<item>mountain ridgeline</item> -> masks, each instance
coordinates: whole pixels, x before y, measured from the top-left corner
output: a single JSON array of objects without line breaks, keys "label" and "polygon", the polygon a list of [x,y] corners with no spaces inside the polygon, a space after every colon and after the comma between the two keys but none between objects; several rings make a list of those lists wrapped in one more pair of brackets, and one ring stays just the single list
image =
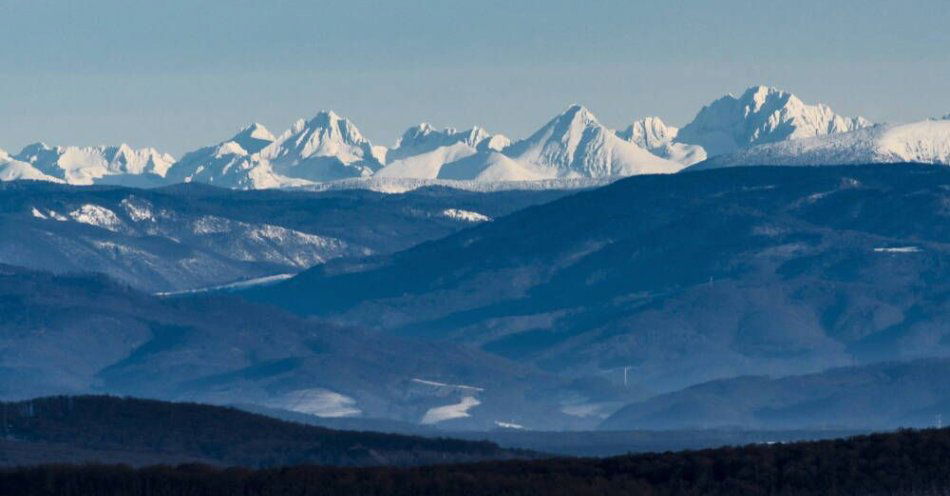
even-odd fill
[{"label": "mountain ridgeline", "polygon": [[96,271],[151,293],[192,290],[274,275],[295,273],[333,258],[399,251],[427,240],[436,239],[474,224],[568,194],[564,190],[477,192],[435,187],[398,194],[386,194],[360,190],[315,192],[235,191],[198,184],[185,184],[155,189],[139,189],[110,186],[78,187],[37,182],[0,183],[0,263],[59,273]]},{"label": "mountain ridgeline", "polygon": [[556,410],[559,394],[572,390],[571,384],[546,373],[476,350],[393,336],[298,317],[281,310],[215,294],[181,298],[163,298],[142,293],[98,275],[56,275],[0,265],[0,378],[0,398],[12,400],[59,394],[112,394],[217,404],[246,404],[322,417],[346,417],[385,418],[418,424],[484,429],[497,427],[496,422],[533,423],[551,428],[573,425],[575,419]]},{"label": "mountain ridgeline", "polygon": [[[950,169],[911,164],[837,167],[748,167],[627,178],[602,188],[570,194],[560,191],[463,192],[434,187],[392,196],[366,191],[291,192],[287,191],[236,192],[192,184],[155,190],[10,183],[0,190],[11,235],[0,245],[20,263],[58,272],[0,266],[0,397],[10,400],[57,394],[120,394],[172,400],[228,404],[377,425],[397,424],[448,430],[666,429],[745,426],[758,429],[860,429],[932,425],[950,401],[939,380],[948,358]],[[138,263],[154,272],[163,267],[197,268],[193,253],[203,250],[209,260],[258,256],[316,256],[316,247],[295,245],[305,235],[374,247],[370,256],[359,250],[299,264],[321,264],[274,285],[158,297],[102,276],[62,273],[84,268],[104,271],[129,284],[143,286],[114,268]],[[101,265],[77,256],[76,242],[98,249]],[[57,265],[50,253],[77,257],[71,266]],[[848,406],[879,405],[873,416]],[[146,250],[150,243],[178,251]]]},{"label": "mountain ridgeline", "polygon": [[[419,184],[492,185],[516,182],[548,181],[557,187],[570,187],[572,183],[650,173],[671,173],[710,158],[705,167],[740,164],[755,165],[751,157],[782,165],[797,163],[796,148],[778,149],[769,146],[809,139],[819,142],[808,151],[810,163],[863,163],[871,156],[886,162],[913,161],[950,164],[950,128],[927,129],[921,122],[888,135],[893,139],[867,140],[861,132],[873,125],[863,118],[841,116],[822,104],[807,104],[786,90],[754,85],[737,96],[726,95],[703,107],[691,122],[680,128],[670,126],[657,117],[644,117],[618,132],[603,124],[584,106],[573,104],[524,139],[513,140],[477,126],[462,130],[450,127],[440,130],[425,122],[408,129],[392,148],[375,144],[351,121],[331,111],[321,111],[308,120],[301,119],[277,136],[256,122],[223,141],[187,153],[178,160],[151,149],[134,150],[126,145],[115,147],[49,146],[38,142],[13,155],[0,151],[0,180],[29,179],[75,184],[118,184],[141,187],[194,181],[234,189],[311,188],[342,182],[358,187],[388,189],[408,181]],[[839,135],[852,147],[837,146]]]},{"label": "mountain ridgeline", "polygon": [[42,463],[84,463],[92,461],[138,465],[197,462],[222,466],[267,467],[303,464],[342,466],[388,465],[396,466],[506,459],[538,456],[529,452],[504,450],[491,443],[427,438],[365,432],[340,431],[282,421],[229,408],[187,403],[176,403],[102,396],[44,398],[12,403],[0,403],[0,466],[17,466]]}]

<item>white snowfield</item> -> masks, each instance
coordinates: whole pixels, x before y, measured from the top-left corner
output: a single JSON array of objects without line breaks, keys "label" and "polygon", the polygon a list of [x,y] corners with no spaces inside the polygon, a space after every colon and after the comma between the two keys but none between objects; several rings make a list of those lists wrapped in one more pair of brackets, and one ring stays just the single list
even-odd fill
[{"label": "white snowfield", "polygon": [[179,291],[157,292],[154,296],[173,296],[203,293],[224,290],[236,290],[259,286],[265,286],[289,279],[296,275],[296,273],[284,273],[238,281],[226,284],[207,287]]},{"label": "white snowfield", "polygon": [[436,179],[389,178],[376,176],[357,178],[301,186],[297,189],[312,191],[322,191],[363,189],[385,193],[398,194],[426,187],[446,187],[468,191],[479,192],[488,192],[518,190],[548,190],[552,189],[567,190],[592,188],[602,186],[622,178],[624,176],[618,176],[599,178],[565,178],[541,180],[481,181],[475,181]]},{"label": "white snowfield", "polygon": [[117,232],[121,231],[123,227],[123,223],[115,213],[111,210],[101,206],[90,204],[86,204],[69,213],[69,217],[78,222],[102,228],[110,231]]},{"label": "white snowfield", "polygon": [[0,178],[6,179],[12,175],[16,179],[35,179],[81,185],[88,185],[96,183],[121,184],[133,186],[156,185],[161,184],[170,167],[175,163],[174,157],[151,148],[133,149],[127,145],[86,147],[64,146],[52,147],[42,143],[36,143],[26,147],[15,156],[0,153]]},{"label": "white snowfield", "polygon": [[903,246],[901,247],[878,247],[873,249],[874,252],[879,253],[918,253],[922,251],[919,247],[913,246]]},{"label": "white snowfield", "polygon": [[776,165],[803,166],[914,162],[930,164],[950,165],[950,120],[928,120],[902,125],[879,125],[846,133],[805,139],[793,140],[754,147],[731,154],[713,158],[695,166],[690,170],[752,165]]},{"label": "white snowfield", "polygon": [[417,378],[413,378],[412,382],[423,385],[430,386],[441,389],[464,391],[475,393],[482,392],[485,390],[479,387],[466,385],[452,384]]},{"label": "white snowfield", "polygon": [[493,220],[491,217],[477,212],[452,208],[450,209],[446,209],[442,211],[442,215],[445,217],[461,221],[473,223],[489,222]]},{"label": "white snowfield", "polygon": [[499,151],[510,144],[510,140],[501,135],[493,135],[477,126],[465,131],[458,131],[453,128],[447,128],[441,131],[437,130],[428,123],[423,123],[407,130],[393,149],[388,151],[386,155],[387,165],[375,174],[378,177],[388,177],[418,179],[436,179],[442,175],[442,167],[480,152]]},{"label": "white snowfield", "polygon": [[678,129],[657,117],[643,117],[619,132],[602,125],[588,109],[574,104],[526,138],[514,141],[476,126],[462,131],[452,128],[438,129],[426,123],[409,128],[392,148],[373,144],[351,121],[331,111],[322,111],[309,120],[300,119],[278,137],[259,124],[251,124],[226,140],[185,154],[180,160],[150,148],[135,150],[126,145],[89,147],[30,145],[14,156],[0,150],[0,180],[38,180],[74,184],[116,184],[141,187],[194,181],[234,189],[300,188],[323,189],[363,188],[397,193],[433,184],[472,190],[571,188],[596,186],[630,175],[674,173],[694,164],[707,168],[735,165],[804,165],[916,161],[939,164],[950,164],[948,121],[933,120],[899,126],[876,126],[861,117],[843,117],[822,104],[808,105],[791,93],[764,86],[753,86],[739,96],[727,95],[702,108],[691,122]]},{"label": "white snowfield", "polygon": [[481,402],[476,396],[486,390],[480,387],[461,384],[453,384],[419,378],[412,378],[411,382],[424,387],[428,390],[436,392],[441,397],[460,395],[458,402],[446,405],[429,408],[419,422],[424,425],[429,425],[457,418],[465,418],[470,416],[469,410],[481,404]]},{"label": "white snowfield", "polygon": [[420,422],[422,425],[429,425],[453,419],[470,417],[469,410],[481,404],[479,400],[473,396],[464,396],[458,403],[432,408],[426,412]]},{"label": "white snowfield", "polygon": [[498,427],[504,429],[508,429],[523,430],[524,426],[520,424],[508,422],[498,421],[497,420],[493,423]]},{"label": "white snowfield", "polygon": [[326,418],[336,418],[360,415],[362,411],[356,406],[356,400],[348,396],[329,390],[318,388],[312,388],[293,391],[284,395],[283,397],[269,405],[273,407]]}]

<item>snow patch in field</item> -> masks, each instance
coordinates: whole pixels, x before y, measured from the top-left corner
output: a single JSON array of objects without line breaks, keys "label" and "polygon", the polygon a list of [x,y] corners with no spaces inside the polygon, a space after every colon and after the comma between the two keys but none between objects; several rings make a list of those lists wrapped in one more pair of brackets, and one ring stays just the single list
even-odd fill
[{"label": "snow patch in field", "polygon": [[112,258],[125,257],[135,257],[142,261],[155,259],[154,255],[148,252],[135,247],[114,242],[108,241],[92,241],[92,245],[105,254],[111,254]]},{"label": "snow patch in field", "polygon": [[130,218],[135,222],[148,221],[154,221],[155,219],[154,215],[151,209],[151,205],[146,201],[137,199],[133,197],[130,197],[122,200],[121,204],[125,209]]},{"label": "snow patch in field", "polygon": [[874,248],[873,251],[877,253],[918,253],[922,251],[919,247],[913,246],[905,246],[903,247],[882,247]]},{"label": "snow patch in field", "polygon": [[602,402],[598,403],[578,403],[561,406],[561,412],[567,415],[582,418],[606,418],[619,407],[615,404],[607,402]]},{"label": "snow patch in field", "polygon": [[496,426],[504,429],[508,429],[523,430],[524,426],[519,424],[507,422],[497,421],[497,420],[493,422]]},{"label": "snow patch in field", "polygon": [[469,410],[481,404],[479,400],[472,396],[465,396],[457,403],[429,409],[425,414],[421,421],[422,424],[429,425],[452,419],[470,417]]},{"label": "snow patch in field", "polygon": [[203,216],[192,222],[192,230],[195,235],[224,233],[231,230],[230,221],[221,217],[211,216]]},{"label": "snow patch in field", "polygon": [[449,218],[466,222],[476,223],[492,221],[492,218],[486,215],[477,212],[451,208],[450,209],[446,209],[441,212],[442,216]]},{"label": "snow patch in field", "polygon": [[417,378],[413,378],[412,382],[425,385],[442,388],[447,388],[459,390],[464,390],[476,392],[483,392],[485,389],[473,386],[451,384]]},{"label": "snow patch in field", "polygon": [[263,286],[276,283],[293,277],[296,273],[285,273],[244,280],[221,285],[177,291],[161,292],[155,293],[156,296],[170,296],[201,293],[222,290],[230,290],[243,289],[258,286]]},{"label": "snow patch in field", "polygon": [[332,391],[320,388],[312,388],[293,391],[285,395],[283,399],[272,406],[296,412],[327,418],[335,418],[359,415],[363,412],[356,406],[356,400],[348,396]]},{"label": "snow patch in field", "polygon": [[109,230],[114,232],[118,232],[123,223],[114,212],[104,207],[92,204],[86,204],[68,214],[75,221]]}]

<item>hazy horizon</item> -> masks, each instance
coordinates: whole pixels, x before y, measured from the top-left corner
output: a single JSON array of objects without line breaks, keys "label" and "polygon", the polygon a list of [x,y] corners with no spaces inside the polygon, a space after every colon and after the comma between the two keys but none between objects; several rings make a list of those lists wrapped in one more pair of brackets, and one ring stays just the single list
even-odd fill
[{"label": "hazy horizon", "polygon": [[207,1],[196,5],[178,0],[158,4],[111,0],[66,4],[50,1],[0,0],[0,13],[7,21],[7,37],[18,45],[0,53],[0,106],[6,118],[0,126],[0,147],[13,153],[32,141],[71,145],[130,143],[134,147],[152,146],[175,155],[224,139],[249,122],[260,122],[276,133],[324,108],[352,119],[372,142],[390,146],[407,127],[425,121],[439,127],[465,128],[476,125],[516,138],[525,136],[572,103],[585,104],[609,127],[620,128],[641,117],[656,115],[674,125],[684,125],[705,104],[727,93],[738,94],[750,85],[764,84],[791,91],[809,103],[828,103],[836,112],[882,122],[914,121],[950,112],[945,83],[950,77],[948,11],[936,0],[900,4],[848,1],[828,5],[813,1],[777,6],[736,1],[649,6],[620,2],[480,2],[477,7],[459,2],[413,2],[409,6],[355,2],[338,5],[291,1],[267,3]]}]

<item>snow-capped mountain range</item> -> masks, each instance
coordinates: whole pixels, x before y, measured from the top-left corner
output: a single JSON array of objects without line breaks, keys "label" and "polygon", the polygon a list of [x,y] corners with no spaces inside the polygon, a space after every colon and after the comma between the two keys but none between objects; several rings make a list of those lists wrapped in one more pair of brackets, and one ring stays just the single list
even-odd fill
[{"label": "snow-capped mountain range", "polygon": [[813,166],[822,165],[843,165],[881,163],[900,163],[909,162],[950,165],[950,120],[928,120],[902,125],[878,125],[849,132],[802,139],[789,140],[758,146],[715,157],[688,168],[693,170],[750,165]]},{"label": "snow-capped mountain range", "polygon": [[133,149],[127,145],[86,147],[68,146],[50,146],[43,143],[36,143],[27,146],[17,154],[12,156],[0,150],[0,179],[6,180],[23,179],[33,179],[81,185],[87,185],[97,183],[121,183],[134,186],[145,186],[162,184],[168,171],[175,162],[175,158],[166,153],[161,153],[152,148]]},{"label": "snow-capped mountain range", "polygon": [[135,150],[126,145],[89,147],[30,145],[14,156],[0,150],[0,180],[32,179],[74,184],[118,184],[141,187],[192,181],[239,189],[314,187],[336,181],[365,181],[377,185],[386,181],[457,181],[478,183],[533,182],[576,184],[578,180],[601,180],[645,173],[673,173],[683,169],[743,165],[809,165],[909,161],[950,164],[950,124],[945,120],[930,120],[901,126],[875,125],[863,118],[839,116],[824,104],[808,105],[789,92],[757,85],[737,96],[727,95],[702,108],[691,122],[679,129],[656,117],[644,117],[619,132],[602,125],[588,109],[574,104],[525,139],[514,141],[476,126],[462,131],[450,127],[440,130],[425,122],[409,128],[392,148],[372,144],[350,120],[325,110],[309,120],[299,120],[277,137],[258,123],[248,126],[229,139],[185,154],[180,160],[150,148]]}]

